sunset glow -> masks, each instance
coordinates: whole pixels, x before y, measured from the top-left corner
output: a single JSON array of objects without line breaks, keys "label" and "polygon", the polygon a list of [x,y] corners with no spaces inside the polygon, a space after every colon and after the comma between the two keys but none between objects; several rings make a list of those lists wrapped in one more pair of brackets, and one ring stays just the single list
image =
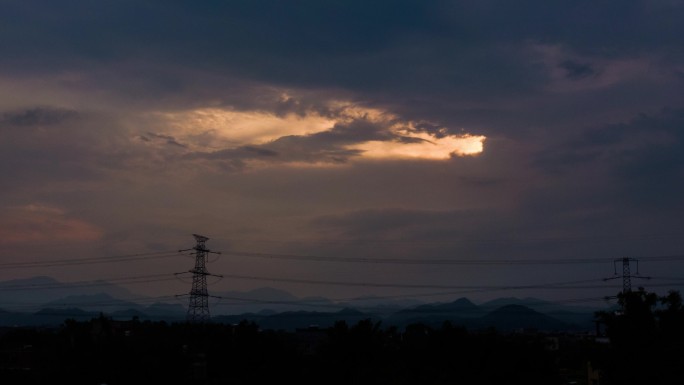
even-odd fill
[{"label": "sunset glow", "polygon": [[[345,126],[360,120],[381,128],[386,132],[386,140],[361,141],[353,144],[344,144],[341,148],[360,152],[360,158],[387,159],[412,159],[445,160],[455,156],[470,156],[480,154],[483,150],[485,136],[466,134],[454,135],[448,134],[444,128],[439,136],[415,129],[415,122],[403,121],[390,112],[374,108],[365,108],[346,102],[337,101],[329,104],[336,114],[332,117],[325,117],[313,112],[302,115],[289,114],[282,116],[256,111],[236,111],[213,108],[199,109],[189,111],[156,114],[169,129],[165,134],[192,150],[200,151],[229,149],[241,146],[266,146],[270,143],[284,137],[296,137],[305,138],[312,135],[339,130],[340,125]],[[261,161],[250,159],[249,164],[257,167],[265,163]],[[287,163],[297,167],[298,161]]]},{"label": "sunset glow", "polygon": [[261,144],[289,135],[306,135],[327,130],[334,125],[334,121],[316,114],[311,114],[304,117],[292,114],[284,116],[279,116],[270,113],[255,111],[238,111],[210,108],[187,111],[158,114],[162,121],[169,124],[173,135],[198,145],[206,145],[202,142],[203,138],[211,137],[213,141],[212,146],[223,147],[232,145]]},{"label": "sunset glow", "polygon": [[415,158],[437,160],[449,159],[453,156],[461,156],[476,155],[482,152],[485,137],[469,135],[458,136],[452,135],[440,138],[437,138],[425,133],[413,134],[410,138],[417,141],[412,143],[371,141],[353,147],[364,151],[362,156],[372,158]]},{"label": "sunset glow", "polygon": [[40,204],[30,204],[20,207],[10,207],[5,209],[6,216],[0,220],[0,244],[12,244],[25,242],[48,241],[89,241],[99,239],[102,235],[102,231],[95,226],[81,219],[69,217],[63,209]]},{"label": "sunset glow", "polygon": [[[684,52],[684,0],[612,2],[414,1],[375,2],[351,1],[92,1],[6,0],[1,7],[2,51],[0,78],[0,296],[0,328],[20,319],[4,313],[7,300],[48,308],[74,293],[90,304],[106,293],[121,308],[92,306],[93,314],[136,316],[180,307],[180,319],[198,302],[216,304],[215,316],[249,313],[275,326],[274,311],[291,307],[295,297],[307,312],[383,309],[383,320],[391,320],[389,310],[469,299],[477,306],[499,298],[536,298],[549,304],[595,302],[605,311],[619,289],[620,259],[644,258],[643,274],[681,279],[647,283],[665,294],[684,282],[684,251]],[[34,276],[76,283],[106,281],[128,291],[81,285],[67,291],[32,288]],[[209,298],[193,298],[192,272],[207,280]],[[131,383],[118,378],[107,377],[70,379],[80,383]],[[4,282],[25,279],[30,290],[2,291]],[[21,362],[11,373],[41,380]],[[205,382],[240,382],[241,378],[228,374]],[[486,306],[467,320],[486,317],[492,307]],[[395,365],[385,382],[400,378]],[[565,284],[598,280],[602,285]],[[39,345],[28,356],[44,356]],[[538,377],[546,384],[566,380]],[[145,299],[131,307],[128,298]],[[212,252],[198,259],[204,246]],[[402,312],[401,321],[415,316]]]}]

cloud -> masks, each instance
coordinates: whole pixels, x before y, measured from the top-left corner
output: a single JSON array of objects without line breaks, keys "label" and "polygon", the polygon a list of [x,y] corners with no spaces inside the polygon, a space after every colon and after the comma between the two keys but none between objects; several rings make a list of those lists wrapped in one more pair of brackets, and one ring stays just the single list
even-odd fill
[{"label": "cloud", "polygon": [[380,239],[413,241],[420,240],[442,240],[446,237],[452,240],[471,237],[479,232],[486,223],[496,223],[493,217],[494,213],[483,210],[422,210],[398,208],[387,208],[383,209],[374,209],[356,210],[336,215],[326,215],[318,217],[312,220],[311,225],[324,234],[332,234],[339,237]]},{"label": "cloud", "polygon": [[278,115],[265,111],[239,111],[227,109],[209,108],[202,108],[188,111],[177,111],[165,113],[157,113],[157,118],[162,121],[165,126],[169,127],[169,131],[195,143],[197,148],[208,147],[221,148],[230,145],[234,146],[252,144],[257,145],[272,141],[287,135],[304,135],[327,130],[333,123],[329,118],[315,114],[307,114],[303,116],[294,114]]},{"label": "cloud", "polygon": [[601,233],[610,228],[613,233],[652,234],[668,234],[677,229],[674,213],[682,208],[681,197],[684,192],[684,183],[681,177],[684,173],[684,137],[681,129],[684,125],[684,112],[680,109],[662,111],[658,114],[649,115],[643,114],[624,122],[588,128],[577,132],[574,136],[538,153],[531,164],[542,173],[543,185],[529,191],[520,208],[531,218],[537,217],[540,221],[547,221],[548,213],[553,211],[556,222]]},{"label": "cloud", "polygon": [[440,138],[431,135],[426,133],[417,133],[410,136],[403,136],[395,141],[369,141],[353,147],[362,151],[362,155],[366,157],[382,159],[432,159],[436,160],[443,159],[447,159],[453,156],[460,156],[477,155],[483,151],[485,136],[476,136],[467,134],[462,136],[450,135]]},{"label": "cloud", "polygon": [[163,145],[167,145],[174,146],[182,148],[187,148],[187,145],[180,143],[172,136],[149,132],[146,134],[138,136],[139,139],[145,142],[150,142],[159,143]]},{"label": "cloud", "polygon": [[100,239],[103,234],[103,230],[88,222],[70,215],[64,209],[39,203],[33,203],[22,206],[16,207],[7,207],[2,210],[4,214],[0,220],[0,244],[18,244],[30,242],[49,242],[62,241],[73,242],[94,241]]},{"label": "cloud", "polygon": [[141,136],[144,141],[150,142],[152,137],[180,142],[190,150],[181,158],[194,160],[201,159],[229,162],[232,168],[268,163],[291,164],[341,164],[353,159],[419,159],[444,160],[454,156],[476,155],[483,151],[484,136],[464,133],[456,135],[449,133],[446,128],[427,122],[404,121],[396,115],[379,109],[365,108],[346,102],[335,101],[325,108],[326,116],[321,115],[319,110],[281,115],[257,111],[239,111],[215,109],[156,114],[170,133]]},{"label": "cloud", "polygon": [[[525,47],[532,43],[562,46],[588,57],[635,57],[679,46],[682,29],[676,21],[682,12],[681,4],[673,4],[632,1],[618,12],[609,4],[589,4],[581,6],[530,1],[514,4],[504,1],[462,3],[396,1],[391,6],[355,1],[324,5],[314,1],[299,2],[297,6],[286,6],[265,2],[229,2],[202,6],[154,1],[144,3],[125,1],[110,5],[107,9],[75,3],[68,7],[58,7],[47,1],[15,2],[8,5],[11,11],[3,22],[7,31],[5,69],[14,74],[73,74],[80,77],[79,86],[86,82],[133,101],[170,101],[182,94],[186,102],[203,104],[223,98],[235,88],[235,79],[247,79],[263,85],[277,85],[284,88],[325,90],[336,89],[352,91],[357,95],[374,94],[399,102],[409,94],[415,100],[437,93],[463,97],[495,97],[522,94],[535,90],[535,82],[543,82],[538,66],[526,56]],[[30,33],[26,31],[22,18],[33,20]],[[49,61],[51,66],[38,65]]]},{"label": "cloud", "polygon": [[[322,119],[328,117],[327,106],[334,100],[349,100],[358,105],[390,111],[409,121],[432,121],[455,130],[449,133],[457,135],[461,126],[488,137],[500,132],[516,136],[553,120],[578,121],[577,105],[597,108],[613,98],[636,94],[620,88],[629,85],[653,95],[647,100],[630,100],[630,108],[648,111],[674,101],[671,94],[681,86],[679,45],[682,27],[676,22],[683,11],[681,3],[632,1],[618,12],[609,4],[570,5],[528,1],[514,4],[504,1],[458,3],[397,1],[390,6],[356,1],[324,5],[308,1],[287,7],[269,2],[227,2],[202,6],[154,1],[144,3],[125,1],[109,5],[106,11],[99,7],[75,3],[67,7],[57,7],[49,1],[9,2],[6,20],[5,60],[1,61],[6,86],[20,91],[11,95],[33,101],[36,97],[94,106],[146,112],[162,111],[177,124],[189,123],[191,110],[195,119],[227,119],[229,110],[238,115],[258,112],[252,116],[266,123],[268,116],[309,115],[315,108]],[[306,135],[313,132],[303,127],[292,135]],[[24,18],[31,21],[31,32],[25,31]],[[278,134],[264,132],[264,138],[277,139]]]},{"label": "cloud", "polygon": [[[612,2],[552,2],[539,0],[447,2],[441,0],[378,2],[355,0],[334,3],[306,0],[294,4],[263,0],[192,3],[175,1],[57,2],[45,0],[10,0],[3,2],[0,69],[0,195],[7,208],[0,222],[7,239],[39,239],[53,233],[65,239],[87,239],[102,230],[101,248],[123,254],[154,241],[169,245],[193,232],[208,233],[213,241],[238,235],[281,239],[359,237],[425,241],[433,255],[523,255],[612,256],[618,253],[680,252],[678,240],[637,244],[629,237],[650,232],[661,234],[678,229],[682,182],[682,140],[684,3],[670,0],[627,0],[618,7]],[[469,247],[451,247],[465,239],[562,239],[515,250],[488,241]],[[294,253],[341,252],[315,244],[284,243]],[[615,243],[567,241],[586,237],[618,235]],[[422,255],[422,250],[400,250],[404,242],[382,252]],[[41,252],[48,258],[56,252],[46,245]],[[273,243],[253,243],[251,247],[267,249]],[[23,252],[25,244],[14,242],[12,248]]]},{"label": "cloud", "polygon": [[[126,150],[126,132],[114,117],[103,114],[56,107],[28,107],[23,109],[9,111],[0,114],[4,118],[0,123],[0,169],[5,175],[12,176],[17,180],[43,182],[62,178],[76,180],[84,180],[96,178],[99,172],[121,164],[120,154]],[[1,182],[9,182],[8,178]]]},{"label": "cloud", "polygon": [[[684,137],[681,128],[684,124],[684,110],[676,109],[663,111],[656,115],[643,114],[633,118],[627,122],[584,129],[576,133],[572,138],[549,149],[540,153],[537,158],[536,165],[552,172],[562,171],[574,168],[586,163],[599,164],[615,171],[621,170],[628,175],[628,170],[644,166],[655,171],[663,169],[662,165],[658,167],[651,163],[656,153],[673,155],[681,153]],[[684,166],[684,157],[675,156],[670,166]],[[641,174],[640,170],[634,174]]]},{"label": "cloud", "polygon": [[579,63],[572,60],[565,60],[559,64],[559,67],[566,71],[566,77],[569,79],[576,80],[596,75],[596,71],[592,68],[591,64],[585,63]]},{"label": "cloud", "polygon": [[35,107],[31,108],[4,112],[0,117],[0,126],[19,127],[53,126],[60,124],[73,118],[77,117],[77,112],[71,109],[48,107]]}]

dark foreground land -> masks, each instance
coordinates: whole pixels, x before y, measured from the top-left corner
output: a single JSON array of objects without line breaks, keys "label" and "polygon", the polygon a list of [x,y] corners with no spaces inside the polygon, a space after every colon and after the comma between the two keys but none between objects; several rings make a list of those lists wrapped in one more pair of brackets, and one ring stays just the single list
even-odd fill
[{"label": "dark foreground land", "polygon": [[[593,335],[531,332],[501,333],[493,329],[472,331],[447,322],[437,328],[414,323],[400,330],[369,319],[350,325],[342,320],[329,328],[312,327],[293,331],[261,330],[256,323],[245,321],[235,325],[221,324],[197,325],[133,320],[114,321],[104,316],[83,322],[68,320],[56,329],[18,328],[4,329],[0,337],[0,378],[3,384],[240,384],[282,383],[313,384],[545,384],[684,384],[684,312],[678,292],[662,299],[642,291],[621,297],[624,313],[598,313],[597,318],[607,334],[605,339]],[[665,306],[655,309],[659,302]]]}]

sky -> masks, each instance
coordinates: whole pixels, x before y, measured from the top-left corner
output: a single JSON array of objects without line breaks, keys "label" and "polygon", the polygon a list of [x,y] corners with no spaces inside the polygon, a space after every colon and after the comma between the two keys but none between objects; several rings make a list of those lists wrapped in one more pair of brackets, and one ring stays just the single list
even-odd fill
[{"label": "sky", "polygon": [[684,274],[684,0],[642,0],[552,2],[540,0],[302,1],[4,0],[0,10],[0,281],[47,275],[64,282],[113,281],[145,296],[172,296],[190,291],[190,274],[196,257],[180,250],[195,247],[194,233],[209,237],[207,268],[211,274],[209,293],[274,287],[301,297],[324,296],[337,300],[369,296],[447,301],[466,296],[477,302],[503,296],[532,297],[569,302],[614,295],[622,289],[622,258],[631,258],[631,273],[652,279],[632,278],[632,283],[654,291],[680,290]]}]

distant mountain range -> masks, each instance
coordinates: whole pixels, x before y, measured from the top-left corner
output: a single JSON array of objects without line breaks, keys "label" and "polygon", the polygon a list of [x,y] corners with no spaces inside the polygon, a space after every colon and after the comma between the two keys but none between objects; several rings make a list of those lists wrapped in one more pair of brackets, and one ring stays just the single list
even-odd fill
[{"label": "distant mountain range", "polygon": [[142,296],[137,295],[122,287],[105,281],[95,281],[84,284],[77,284],[63,283],[58,281],[53,278],[45,276],[39,276],[30,278],[10,280],[0,282],[0,308],[32,310],[39,309],[49,302],[57,302],[69,297],[87,295],[95,293],[102,293],[121,300],[133,300],[142,298]]},{"label": "distant mountain range", "polygon": [[[445,321],[471,329],[494,328],[500,330],[532,329],[546,331],[593,331],[594,312],[607,308],[568,306],[532,298],[501,298],[478,305],[465,298],[443,303],[424,303],[414,300],[391,300],[370,297],[343,302],[335,302],[323,297],[299,298],[285,291],[271,288],[262,288],[244,292],[234,291],[211,293],[222,299],[209,304],[214,322],[237,323],[245,320],[254,322],[264,329],[292,330],[309,326],[328,327],[341,320],[353,325],[361,320],[371,319],[384,325],[402,328],[414,322],[439,328]],[[43,276],[26,279],[0,282],[0,326],[57,326],[69,318],[81,321],[104,315],[113,319],[126,320],[132,319],[180,322],[185,320],[187,306],[178,302],[168,303],[154,302],[150,304],[151,299],[136,295],[124,288],[103,281],[81,286],[60,282],[52,278]]]}]

